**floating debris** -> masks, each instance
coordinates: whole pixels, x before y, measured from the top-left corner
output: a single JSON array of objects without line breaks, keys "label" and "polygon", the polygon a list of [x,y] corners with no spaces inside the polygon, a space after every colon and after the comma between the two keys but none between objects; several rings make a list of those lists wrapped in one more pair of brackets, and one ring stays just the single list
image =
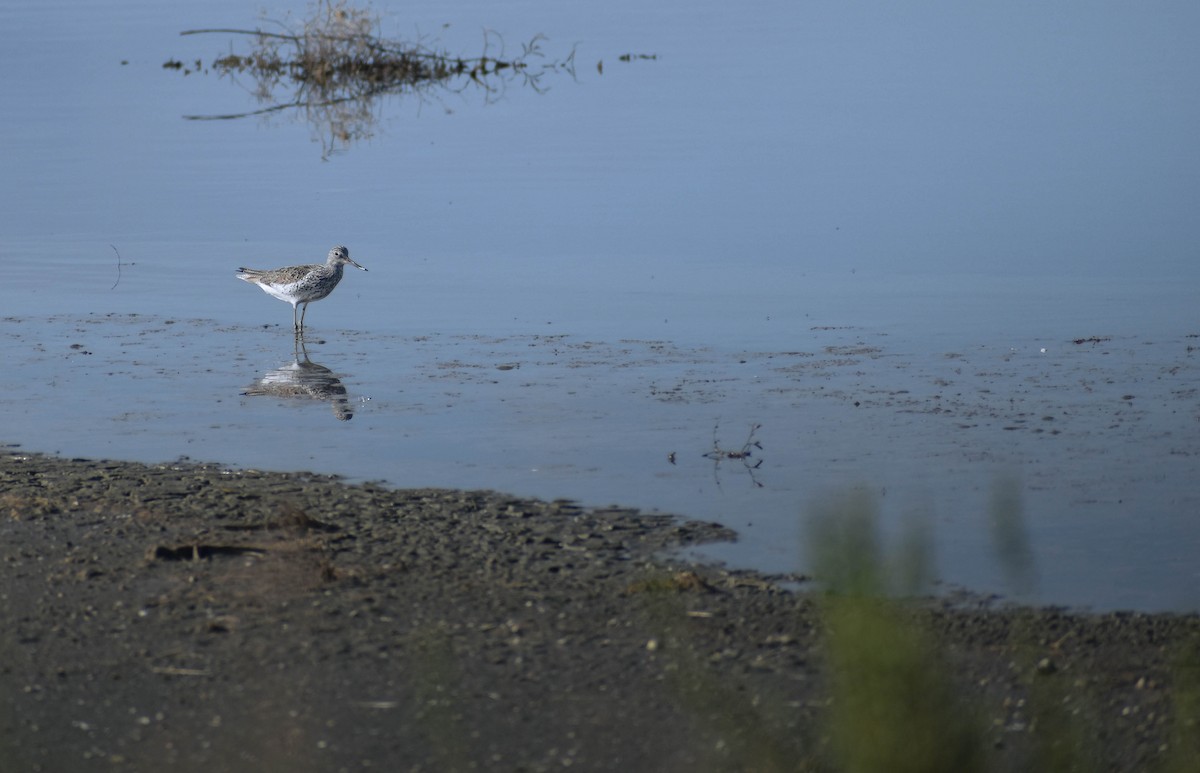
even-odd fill
[{"label": "floating debris", "polygon": [[721,446],[717,436],[719,420],[714,424],[713,433],[713,449],[702,456],[714,461],[714,477],[719,487],[720,483],[717,477],[717,470],[722,460],[740,460],[744,466],[755,487],[762,488],[763,484],[758,480],[755,472],[763,463],[762,459],[753,460],[753,450],[762,450],[762,444],[755,439],[756,432],[763,426],[758,423],[753,424],[743,445],[738,449],[726,449]]}]

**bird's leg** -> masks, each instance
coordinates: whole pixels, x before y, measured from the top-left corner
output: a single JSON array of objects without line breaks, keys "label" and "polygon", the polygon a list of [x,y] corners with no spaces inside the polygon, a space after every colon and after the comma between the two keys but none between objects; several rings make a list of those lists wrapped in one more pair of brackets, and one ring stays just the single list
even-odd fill
[{"label": "bird's leg", "polygon": [[304,325],[304,320],[309,302],[305,302],[303,308],[301,312],[299,330],[300,333],[303,333]]},{"label": "bird's leg", "polygon": [[297,305],[293,303],[293,311],[294,333],[299,334],[300,330],[300,324],[297,320],[296,311],[297,313]]}]

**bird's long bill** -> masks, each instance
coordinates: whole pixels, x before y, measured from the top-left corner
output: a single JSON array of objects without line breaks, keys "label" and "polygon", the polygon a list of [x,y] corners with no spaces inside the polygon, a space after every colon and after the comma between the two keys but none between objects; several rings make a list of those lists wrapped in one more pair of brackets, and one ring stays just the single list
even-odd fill
[{"label": "bird's long bill", "polygon": [[359,264],[355,261],[347,256],[346,258],[348,261],[350,263],[361,270],[366,271],[368,270]]}]

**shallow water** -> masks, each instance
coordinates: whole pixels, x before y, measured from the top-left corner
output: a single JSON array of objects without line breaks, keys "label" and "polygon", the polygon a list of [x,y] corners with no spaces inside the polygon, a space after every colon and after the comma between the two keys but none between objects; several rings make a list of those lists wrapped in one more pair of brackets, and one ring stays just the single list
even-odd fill
[{"label": "shallow water", "polygon": [[[385,34],[435,31],[451,50],[477,54],[482,26],[503,32],[509,48],[541,31],[552,56],[576,43],[577,77],[557,77],[543,95],[513,83],[498,100],[473,91],[383,101],[375,136],[322,159],[321,131],[300,120],[187,121],[182,116],[253,110],[258,104],[234,81],[162,70],[164,60],[210,59],[245,41],[177,34],[185,28],[254,25],[252,11],[230,2],[184,10],[124,2],[99,13],[86,4],[28,4],[0,11],[27,50],[0,52],[5,102],[23,106],[0,125],[7,146],[0,203],[0,342],[5,442],[71,455],[161,460],[182,456],[261,468],[321,470],[404,485],[478,487],[675,512],[730,524],[744,539],[707,553],[773,571],[803,571],[803,515],[831,495],[857,485],[873,491],[890,532],[922,513],[936,542],[938,575],[946,583],[1015,595],[994,548],[987,512],[997,480],[1017,479],[1036,564],[1035,586],[1019,597],[1054,603],[1149,609],[1197,609],[1200,422],[1195,311],[1196,97],[1187,79],[1200,57],[1178,34],[1187,25],[1116,8],[1078,20],[1043,9],[863,12],[850,5],[581,10],[546,4],[381,7]],[[340,242],[365,266],[309,312],[308,356],[345,387],[345,403],[241,394],[267,376],[277,385],[296,373],[288,307],[233,278],[233,268],[316,261]],[[738,451],[757,424],[749,459],[708,459],[712,450]],[[659,58],[620,62],[629,51]]]}]

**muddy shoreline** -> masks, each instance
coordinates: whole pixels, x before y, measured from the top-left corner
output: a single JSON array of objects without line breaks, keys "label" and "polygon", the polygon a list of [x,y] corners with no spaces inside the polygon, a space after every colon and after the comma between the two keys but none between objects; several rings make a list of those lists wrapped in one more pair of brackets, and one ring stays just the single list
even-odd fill
[{"label": "muddy shoreline", "polygon": [[[828,645],[819,598],[781,588],[772,578],[672,559],[667,548],[734,537],[723,527],[618,509],[583,509],[569,502],[537,502],[492,492],[352,486],[328,476],[237,471],[197,464],[153,465],[57,458],[8,450],[0,454],[0,764],[3,770],[552,770],[827,769]],[[987,770],[1024,770],[1040,738],[1027,700],[1046,685],[1083,710],[1099,769],[1140,770],[1156,765],[1175,744],[1178,656],[1200,637],[1196,615],[1088,614],[931,601],[906,609],[935,638],[943,667],[987,727]]]}]

